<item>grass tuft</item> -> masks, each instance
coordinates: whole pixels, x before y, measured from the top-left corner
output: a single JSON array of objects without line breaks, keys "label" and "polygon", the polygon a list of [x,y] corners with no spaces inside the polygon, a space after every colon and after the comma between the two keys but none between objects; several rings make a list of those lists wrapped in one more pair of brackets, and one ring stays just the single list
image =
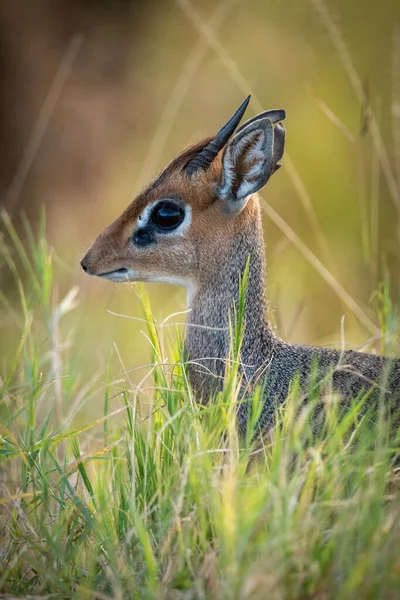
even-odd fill
[{"label": "grass tuft", "polygon": [[[246,436],[238,437],[235,418],[239,387],[238,374],[246,282],[246,272],[232,330],[232,353],[224,389],[208,407],[195,404],[188,385],[181,339],[169,351],[174,363],[168,362],[145,290],[139,288],[151,354],[152,398],[138,387],[120,383],[117,395],[112,377],[112,358],[101,377],[103,415],[94,420],[72,424],[70,415],[93,398],[92,386],[70,384],[88,379],[69,358],[70,349],[65,348],[64,316],[76,308],[76,292],[74,288],[58,303],[52,264],[53,253],[45,241],[44,219],[37,238],[27,226],[29,249],[25,249],[7,216],[3,218],[10,242],[2,250],[19,297],[19,307],[0,297],[19,329],[19,341],[10,362],[3,367],[0,407],[0,592],[5,595],[66,598],[396,598],[400,589],[399,526],[400,497],[398,467],[400,435],[389,437],[389,424],[383,415],[373,423],[358,414],[364,398],[357,398],[345,416],[340,416],[335,402],[326,402],[324,426],[319,434],[312,434],[310,423],[319,397],[304,406],[295,380],[275,431],[262,442],[256,434],[261,407],[261,392],[257,389],[252,400]],[[393,312],[387,287],[382,286],[375,295],[383,335],[389,327]]]}]

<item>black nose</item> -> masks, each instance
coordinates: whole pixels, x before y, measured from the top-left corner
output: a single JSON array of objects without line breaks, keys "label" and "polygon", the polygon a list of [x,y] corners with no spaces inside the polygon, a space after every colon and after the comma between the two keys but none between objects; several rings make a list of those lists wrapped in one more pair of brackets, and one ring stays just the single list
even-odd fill
[{"label": "black nose", "polygon": [[81,266],[85,273],[89,272],[88,271],[88,268],[84,261],[84,260],[83,258],[80,262]]}]

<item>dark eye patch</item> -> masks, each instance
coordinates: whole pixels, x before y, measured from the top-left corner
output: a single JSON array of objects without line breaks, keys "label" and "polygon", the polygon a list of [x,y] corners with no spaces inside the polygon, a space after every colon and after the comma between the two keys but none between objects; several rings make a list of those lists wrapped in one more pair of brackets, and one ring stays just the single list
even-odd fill
[{"label": "dark eye patch", "polygon": [[133,234],[133,239],[134,243],[138,246],[146,246],[150,244],[153,240],[151,233],[147,228],[138,228]]},{"label": "dark eye patch", "polygon": [[175,202],[167,201],[160,201],[154,208],[151,214],[151,221],[159,230],[166,231],[170,231],[178,227],[182,222],[185,216],[184,209]]}]

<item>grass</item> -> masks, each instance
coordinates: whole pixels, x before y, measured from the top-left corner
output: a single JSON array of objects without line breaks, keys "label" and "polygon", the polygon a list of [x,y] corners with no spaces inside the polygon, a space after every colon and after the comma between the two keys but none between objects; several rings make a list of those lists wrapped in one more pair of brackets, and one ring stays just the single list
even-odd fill
[{"label": "grass", "polygon": [[[112,382],[110,364],[100,377],[103,415],[75,426],[77,412],[100,395],[76,363],[63,322],[76,305],[75,289],[57,302],[52,249],[46,244],[44,218],[37,239],[25,221],[26,249],[8,218],[3,216],[9,242],[3,245],[3,260],[7,263],[19,301],[0,295],[10,319],[14,320],[21,336],[14,357],[3,366],[0,399],[0,597],[101,598],[397,598],[400,587],[400,499],[398,465],[400,435],[390,439],[388,423],[382,414],[373,424],[359,415],[360,397],[345,416],[339,417],[334,402],[327,404],[325,426],[319,435],[311,435],[312,403],[301,409],[295,383],[272,436],[262,442],[254,435],[261,402],[258,392],[254,395],[247,436],[238,438],[234,413],[238,401],[238,374],[235,366],[228,371],[224,390],[208,407],[196,405],[188,385],[180,340],[169,350],[170,362],[166,363],[160,336],[144,291],[140,290],[152,360],[152,394],[150,402],[139,386],[131,385],[125,372],[125,384]],[[384,285],[375,296],[382,333],[389,332],[393,311]],[[236,323],[232,324],[232,357],[237,359],[240,348],[242,302],[238,302]]]}]

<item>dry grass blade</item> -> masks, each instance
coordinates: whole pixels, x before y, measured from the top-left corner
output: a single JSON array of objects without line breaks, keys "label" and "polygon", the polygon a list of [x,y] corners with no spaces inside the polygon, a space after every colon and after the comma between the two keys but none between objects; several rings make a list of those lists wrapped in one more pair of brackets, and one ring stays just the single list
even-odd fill
[{"label": "dry grass blade", "polygon": [[325,115],[341,132],[345,136],[349,142],[353,144],[356,142],[356,138],[346,126],[325,102],[315,94],[313,90],[310,90],[310,94],[312,98],[316,103]]},{"label": "dry grass blade", "polygon": [[334,21],[330,12],[324,0],[311,0],[314,7],[329,35],[349,80],[355,93],[360,106],[366,105],[368,113],[370,131],[375,150],[379,157],[379,161],[387,183],[391,198],[398,213],[398,217],[400,220],[400,189],[397,182],[385,147],[383,143],[379,127],[375,117],[368,103],[364,88],[339,29]]},{"label": "dry grass blade", "polygon": [[32,132],[17,170],[9,188],[6,198],[6,204],[9,212],[13,209],[23,188],[25,182],[39,149],[53,113],[76,58],[79,50],[83,41],[83,36],[77,33],[70,41],[67,50],[54,78]]},{"label": "dry grass blade", "polygon": [[265,212],[274,223],[290,240],[307,260],[328,284],[342,301],[366,328],[376,336],[378,329],[374,323],[329,271],[290,227],[266,201],[262,199],[262,207]]},{"label": "dry grass blade", "polygon": [[[202,35],[200,37],[185,60],[178,79],[175,84],[167,101],[156,130],[153,136],[148,150],[144,158],[143,166],[138,176],[135,186],[134,195],[136,195],[148,181],[151,176],[154,166],[158,164],[168,138],[178,115],[184,99],[201,64],[208,50],[208,44],[206,39]],[[210,20],[208,25],[211,30],[216,31],[221,27],[235,5],[240,0],[227,0],[218,5]]]},{"label": "dry grass blade", "polygon": [[393,74],[392,78],[393,82],[392,95],[392,116],[394,145],[395,165],[395,169],[397,177],[398,186],[400,187],[400,24],[397,24],[395,28],[393,43],[393,47],[392,64]]}]

